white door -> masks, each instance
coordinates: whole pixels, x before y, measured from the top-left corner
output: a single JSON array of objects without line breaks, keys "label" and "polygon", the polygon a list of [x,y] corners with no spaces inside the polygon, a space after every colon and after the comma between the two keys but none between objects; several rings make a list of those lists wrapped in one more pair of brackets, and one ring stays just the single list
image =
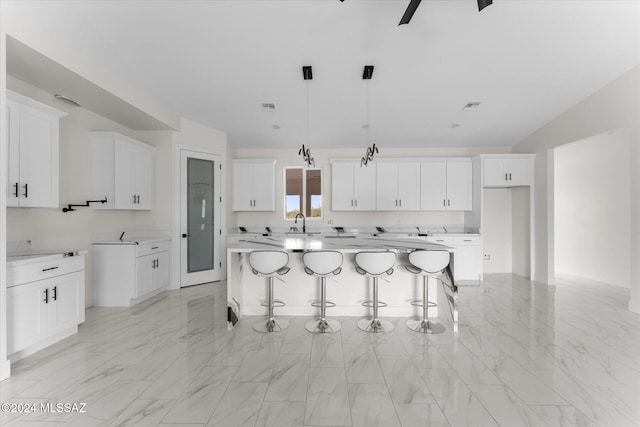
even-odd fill
[{"label": "white door", "polygon": [[421,190],[420,202],[421,210],[430,211],[435,211],[446,210],[446,162],[423,162],[421,165],[421,179],[420,192]]},{"label": "white door", "polygon": [[529,169],[530,163],[530,159],[509,159],[507,163],[508,167],[505,168],[509,175],[508,178],[508,184],[513,186],[517,186],[530,185],[530,173]]},{"label": "white door", "polygon": [[116,140],[115,145],[115,163],[116,167],[115,176],[115,207],[118,209],[134,209],[137,207],[135,193],[133,186],[134,160],[134,146],[126,142],[120,140]]},{"label": "white door", "polygon": [[411,162],[400,162],[398,165],[398,204],[399,210],[417,211],[420,207],[420,191],[419,187],[420,179],[420,164]]},{"label": "white door", "polygon": [[353,185],[354,175],[354,167],[352,163],[342,162],[337,162],[332,164],[332,204],[331,209],[334,211],[348,211],[354,209]]},{"label": "white door", "polygon": [[[84,286],[84,271],[81,271],[56,277],[49,280],[49,284],[50,300],[48,310],[48,319],[49,329],[48,334],[52,335],[78,325],[79,290],[80,286]],[[82,301],[82,307],[84,307],[84,301]]]},{"label": "white door", "polygon": [[221,205],[220,201],[221,189],[221,156],[212,154],[186,150],[181,150],[180,174],[181,178],[180,190],[181,206],[181,249],[180,253],[181,287],[221,280],[222,271],[220,238],[221,234]]},{"label": "white door", "polygon": [[7,350],[8,354],[12,354],[38,342],[46,338],[47,334],[48,321],[47,316],[48,303],[51,296],[49,293],[46,282],[40,281],[36,282],[8,288],[6,293],[7,297]]},{"label": "white door", "polygon": [[508,172],[505,172],[504,164],[505,160],[501,158],[496,159],[484,159],[484,186],[508,186]]},{"label": "white door", "polygon": [[376,211],[376,167],[375,163],[365,166],[361,166],[357,161],[354,166],[354,210]]},{"label": "white door", "polygon": [[134,193],[137,197],[135,207],[137,209],[153,209],[154,196],[152,193],[152,182],[154,178],[154,153],[150,150],[139,147],[134,147],[134,168],[133,172],[134,188]]},{"label": "white door", "polygon": [[253,172],[253,167],[251,163],[237,162],[233,162],[233,199],[232,201],[233,211],[249,211],[254,209]]},{"label": "white door", "polygon": [[275,211],[275,192],[274,165],[271,163],[254,163],[253,168],[252,181],[254,206],[254,210],[259,211]]},{"label": "white door", "polygon": [[472,210],[472,166],[471,162],[447,162],[447,210]]},{"label": "white door", "polygon": [[398,210],[399,201],[398,198],[398,164],[395,162],[378,162],[376,166],[376,207],[378,211],[391,211]]}]

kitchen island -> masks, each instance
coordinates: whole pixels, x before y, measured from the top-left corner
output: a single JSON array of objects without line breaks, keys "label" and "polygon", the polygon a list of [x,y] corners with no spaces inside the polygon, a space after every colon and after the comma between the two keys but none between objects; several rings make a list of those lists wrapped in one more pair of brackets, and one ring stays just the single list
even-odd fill
[{"label": "kitchen island", "polygon": [[[369,279],[356,273],[354,259],[355,253],[363,251],[391,251],[398,254],[393,274],[380,280],[380,299],[389,305],[379,311],[382,317],[419,317],[421,308],[412,306],[410,301],[420,299],[422,294],[422,278],[408,272],[403,266],[408,264],[407,253],[416,250],[447,250],[450,254],[450,263],[445,273],[445,287],[439,287],[437,281],[429,279],[429,294],[432,301],[438,301],[438,307],[429,308],[429,317],[441,316],[452,320],[453,330],[457,330],[458,319],[457,302],[457,287],[453,280],[454,262],[454,248],[414,238],[387,238],[352,235],[328,234],[248,235],[229,236],[227,260],[227,280],[228,300],[237,302],[241,315],[265,315],[267,310],[259,304],[267,298],[267,285],[266,280],[253,274],[248,262],[248,253],[258,250],[279,250],[288,252],[290,271],[275,281],[275,298],[285,302],[286,306],[276,309],[276,315],[313,316],[318,315],[318,310],[310,304],[320,299],[317,279],[305,273],[302,258],[303,252],[313,250],[334,250],[343,253],[344,259],[341,273],[327,279],[327,299],[337,304],[327,311],[328,316],[368,316],[370,309],[362,306],[362,302],[372,298]],[[443,309],[439,314],[438,308]]]}]

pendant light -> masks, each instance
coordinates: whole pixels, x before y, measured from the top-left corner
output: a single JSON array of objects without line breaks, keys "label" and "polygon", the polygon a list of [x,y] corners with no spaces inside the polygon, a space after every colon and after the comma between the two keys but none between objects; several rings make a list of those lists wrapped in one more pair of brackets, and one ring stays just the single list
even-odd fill
[{"label": "pendant light", "polygon": [[[370,83],[372,78],[374,67],[373,65],[365,65],[363,72],[363,80],[366,80],[367,86],[367,104],[366,119],[367,139],[367,143],[371,143],[371,134],[370,111]],[[372,146],[367,148],[365,155],[361,160],[361,166],[367,166],[369,162],[373,160],[374,154],[378,153],[378,149],[374,142]]]},{"label": "pendant light", "polygon": [[312,66],[302,66],[303,78],[306,82],[306,140],[307,148],[303,142],[302,147],[297,154],[303,156],[303,160],[307,163],[307,167],[315,167],[315,163],[314,158],[311,157],[310,153],[310,149],[308,148],[309,142],[309,83],[312,79]]}]

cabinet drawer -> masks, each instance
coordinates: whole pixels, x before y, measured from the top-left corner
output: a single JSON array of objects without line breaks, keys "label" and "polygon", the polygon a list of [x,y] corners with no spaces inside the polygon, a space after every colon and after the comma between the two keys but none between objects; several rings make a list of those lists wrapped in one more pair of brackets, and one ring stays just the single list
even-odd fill
[{"label": "cabinet drawer", "polygon": [[450,247],[454,246],[454,240],[452,237],[436,236],[430,236],[426,238],[426,241],[439,244],[445,245]]},{"label": "cabinet drawer", "polygon": [[455,247],[456,246],[475,245],[480,245],[481,243],[481,237],[479,236],[470,236],[468,237],[455,237],[453,238]]},{"label": "cabinet drawer", "polygon": [[7,287],[10,287],[30,282],[41,280],[74,272],[84,270],[84,256],[77,256],[73,257],[61,258],[60,259],[10,267],[7,268]]},{"label": "cabinet drawer", "polygon": [[159,241],[161,242],[146,243],[138,245],[136,255],[136,257],[139,257],[148,255],[169,250],[169,241]]}]

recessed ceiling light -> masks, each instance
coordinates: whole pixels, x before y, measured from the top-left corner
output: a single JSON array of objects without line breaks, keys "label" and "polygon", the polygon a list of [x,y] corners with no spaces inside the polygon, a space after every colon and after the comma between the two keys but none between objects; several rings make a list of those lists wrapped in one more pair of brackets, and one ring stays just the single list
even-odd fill
[{"label": "recessed ceiling light", "polygon": [[450,128],[452,128],[452,129],[460,127],[460,124],[456,123],[452,124],[451,123]]},{"label": "recessed ceiling light", "polygon": [[276,107],[274,103],[262,103],[262,111],[265,112],[277,112]]},{"label": "recessed ceiling light", "polygon": [[364,124],[360,127],[363,129],[369,129],[370,125],[366,124]]},{"label": "recessed ceiling light", "polygon": [[463,110],[468,111],[473,110],[477,110],[481,103],[482,102],[468,102],[463,108]]},{"label": "recessed ceiling light", "polygon": [[280,129],[280,126],[276,124],[272,126],[273,129],[278,130]]}]

